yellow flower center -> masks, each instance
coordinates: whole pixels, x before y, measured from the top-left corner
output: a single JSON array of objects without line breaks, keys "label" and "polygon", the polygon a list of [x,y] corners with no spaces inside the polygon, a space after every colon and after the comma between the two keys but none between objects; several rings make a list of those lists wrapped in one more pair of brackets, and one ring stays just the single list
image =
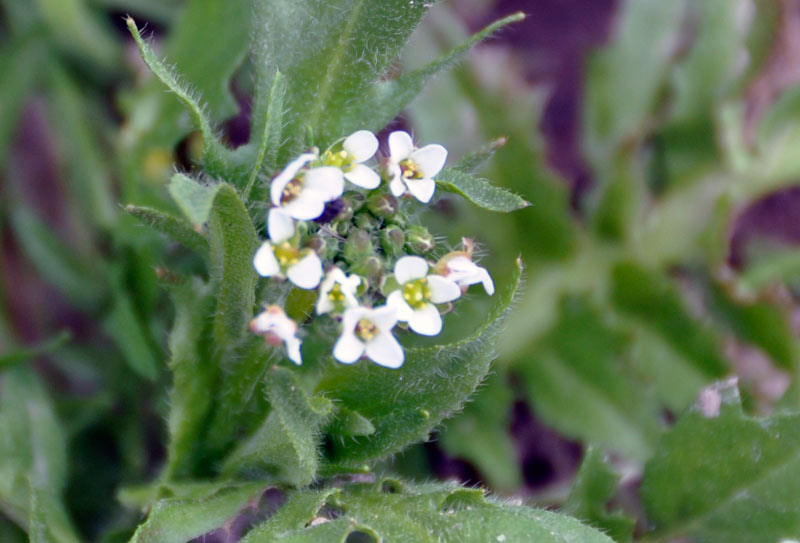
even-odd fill
[{"label": "yellow flower center", "polygon": [[338,312],[344,309],[346,304],[346,298],[340,283],[336,282],[328,293],[328,298]]},{"label": "yellow flower center", "polygon": [[298,176],[293,179],[284,187],[280,198],[280,203],[285,204],[293,200],[299,196],[302,191],[303,185],[303,179]]},{"label": "yellow flower center", "polygon": [[422,171],[419,165],[415,162],[410,159],[405,159],[399,163],[400,168],[402,173],[402,177],[408,179],[422,179],[424,176]]},{"label": "yellow flower center", "polygon": [[377,326],[366,318],[362,318],[358,323],[355,329],[356,335],[366,342],[370,341],[378,334],[378,330]]},{"label": "yellow flower center", "polygon": [[431,297],[431,289],[426,277],[417,280],[408,282],[403,285],[402,291],[402,295],[405,301],[414,309],[420,309],[427,304]]},{"label": "yellow flower center", "polygon": [[277,260],[282,269],[285,269],[297,263],[300,258],[300,251],[292,246],[289,242],[285,242],[274,248],[274,253]]},{"label": "yellow flower center", "polygon": [[327,151],[323,154],[322,159],[323,164],[327,166],[331,166],[339,168],[345,172],[351,171],[355,166],[355,157],[343,149],[337,152]]}]

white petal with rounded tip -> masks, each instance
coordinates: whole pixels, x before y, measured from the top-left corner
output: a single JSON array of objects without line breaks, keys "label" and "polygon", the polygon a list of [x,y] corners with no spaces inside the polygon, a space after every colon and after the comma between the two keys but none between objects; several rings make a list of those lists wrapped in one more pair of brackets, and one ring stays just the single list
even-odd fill
[{"label": "white petal with rounded tip", "polygon": [[435,182],[432,178],[419,179],[421,180],[409,179],[404,180],[410,193],[420,202],[427,203],[431,200],[435,190]]},{"label": "white petal with rounded tip", "polygon": [[287,276],[291,282],[300,288],[308,290],[316,288],[318,286],[322,276],[322,265],[321,261],[316,253],[311,252],[296,263],[287,270]]},{"label": "white petal with rounded tip", "polygon": [[436,304],[448,302],[452,301],[460,297],[461,293],[460,287],[454,282],[440,275],[430,275],[426,278],[431,289],[431,301]]},{"label": "white petal with rounded tip", "polygon": [[314,191],[303,191],[300,195],[283,206],[284,212],[295,219],[302,220],[312,220],[317,218],[323,213],[325,206],[325,202],[321,195]]},{"label": "white petal with rounded tip", "polygon": [[406,192],[406,187],[398,174],[390,181],[389,188],[394,197],[398,197],[402,196]]},{"label": "white petal with rounded tip", "polygon": [[334,306],[327,294],[327,292],[322,291],[319,296],[317,301],[315,310],[318,315],[321,315],[330,312],[334,310]]},{"label": "white petal with rounded tip", "polygon": [[390,155],[390,160],[395,163],[399,162],[409,157],[413,151],[414,147],[412,139],[408,133],[404,131],[395,131],[389,135],[388,140]]},{"label": "white petal with rounded tip", "polygon": [[428,270],[428,264],[423,257],[415,256],[405,256],[397,260],[394,267],[394,273],[398,283],[403,284],[409,281],[426,277]]},{"label": "white petal with rounded tip", "polygon": [[430,336],[434,336],[440,333],[442,326],[442,318],[437,308],[432,304],[428,303],[420,309],[415,309],[412,316],[408,321],[409,327],[415,332],[422,335]]},{"label": "white petal with rounded tip", "polygon": [[397,315],[397,309],[394,307],[386,305],[375,308],[370,312],[369,319],[382,331],[390,331],[396,324],[398,320]]},{"label": "white petal with rounded tip", "polygon": [[317,193],[322,197],[324,201],[331,201],[341,196],[344,189],[344,182],[342,170],[336,167],[324,166],[326,167],[313,168],[307,171],[304,178],[303,192],[309,190]]},{"label": "white petal with rounded tip", "polygon": [[272,242],[277,243],[287,240],[294,236],[295,230],[294,221],[285,211],[280,208],[272,208],[268,213],[268,234]]},{"label": "white petal with rounded tip", "polygon": [[359,130],[345,139],[343,143],[343,149],[355,158],[356,162],[360,163],[370,159],[374,156],[378,148],[378,141],[374,134],[367,130]]},{"label": "white petal with rounded tip", "polygon": [[291,360],[298,365],[302,365],[302,360],[300,348],[301,346],[301,342],[297,337],[286,338],[285,344],[286,343],[287,354],[290,360]]},{"label": "white petal with rounded tip", "polygon": [[253,259],[253,264],[258,274],[264,277],[267,277],[280,274],[280,266],[274,254],[273,248],[270,242],[264,242],[257,251]]},{"label": "white petal with rounded tip", "polygon": [[371,310],[359,306],[358,307],[348,308],[345,312],[343,316],[342,326],[344,331],[353,331],[361,318]]},{"label": "white petal with rounded tip", "polygon": [[379,175],[372,169],[362,164],[356,164],[351,171],[343,173],[346,180],[353,184],[366,189],[376,189],[380,184],[381,180]]},{"label": "white petal with rounded tip", "polygon": [[414,311],[411,307],[405,300],[402,295],[402,292],[398,290],[391,293],[387,298],[386,305],[394,309],[397,321],[404,322],[408,322],[413,316]]},{"label": "white petal with rounded tip", "polygon": [[442,169],[446,161],[448,155],[447,151],[443,146],[436,144],[430,144],[413,152],[409,158],[419,166],[425,178],[434,178]]},{"label": "white petal with rounded tip", "polygon": [[404,362],[404,353],[401,346],[391,333],[387,332],[376,335],[371,341],[366,343],[366,355],[376,363],[382,366],[393,369],[401,367]]},{"label": "white petal with rounded tip", "polygon": [[280,205],[280,200],[282,192],[285,187],[307,163],[317,157],[312,153],[305,153],[287,165],[288,166],[274,178],[270,185],[270,195],[273,205]]},{"label": "white petal with rounded tip", "polygon": [[346,329],[339,338],[334,346],[333,353],[334,358],[340,362],[347,364],[355,363],[363,354],[365,350],[365,345],[356,336],[352,330]]},{"label": "white petal with rounded tip", "polygon": [[492,279],[490,275],[486,269],[480,267],[480,279],[483,286],[486,292],[490,296],[494,294],[495,290],[494,284]]}]

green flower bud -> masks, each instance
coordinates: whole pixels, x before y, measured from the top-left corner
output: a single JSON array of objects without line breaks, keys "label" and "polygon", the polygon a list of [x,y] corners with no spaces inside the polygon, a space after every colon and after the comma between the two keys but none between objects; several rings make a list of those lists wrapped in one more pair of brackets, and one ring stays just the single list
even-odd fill
[{"label": "green flower bud", "polygon": [[380,228],[381,224],[380,220],[375,217],[369,213],[365,212],[359,212],[355,217],[354,222],[356,226],[360,228],[368,231],[372,231],[376,230]]},{"label": "green flower bud", "polygon": [[342,237],[347,236],[351,226],[351,222],[347,221],[343,221],[335,223],[335,228],[336,234]]},{"label": "green flower bud", "polygon": [[394,258],[403,254],[403,250],[405,243],[405,234],[402,228],[396,225],[389,225],[381,231],[380,238],[381,246],[386,255]]},{"label": "green flower bud", "polygon": [[353,217],[354,213],[354,209],[351,202],[343,198],[342,203],[343,207],[342,208],[333,220],[334,221],[340,221],[349,222]]},{"label": "green flower bud", "polygon": [[383,268],[383,264],[377,256],[371,255],[359,262],[353,267],[352,271],[367,279],[371,285],[379,286],[382,280]]},{"label": "green flower bud", "polygon": [[398,209],[398,203],[396,198],[390,194],[374,194],[367,199],[367,207],[370,212],[377,217],[384,218],[388,218],[394,216]]},{"label": "green flower bud", "polygon": [[351,192],[342,197],[343,200],[348,203],[355,213],[362,208],[366,200],[366,196],[364,194],[356,192]]},{"label": "green flower bud", "polygon": [[436,245],[435,239],[425,227],[418,225],[412,225],[407,227],[406,234],[406,246],[411,252],[418,253],[427,253],[434,249]]},{"label": "green flower bud", "polygon": [[352,265],[356,265],[361,262],[369,256],[374,256],[374,249],[369,234],[364,230],[357,228],[350,229],[350,231],[343,247],[343,255],[345,260]]}]

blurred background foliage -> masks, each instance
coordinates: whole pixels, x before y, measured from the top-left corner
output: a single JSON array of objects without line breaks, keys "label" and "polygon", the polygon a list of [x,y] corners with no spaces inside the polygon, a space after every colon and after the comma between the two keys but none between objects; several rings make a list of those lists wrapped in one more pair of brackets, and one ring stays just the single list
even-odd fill
[{"label": "blurred background foliage", "polygon": [[[633,521],[606,512],[605,501],[634,513],[644,507],[635,490],[668,429],[710,383],[737,374],[746,413],[758,415],[798,409],[797,293],[800,286],[800,231],[796,210],[800,209],[800,2],[793,0],[584,0],[456,0],[436,5],[404,51],[403,69],[430,61],[498,17],[520,9],[530,16],[476,50],[470,59],[435,80],[391,127],[409,127],[420,141],[443,143],[455,158],[485,146],[495,154],[479,173],[534,203],[510,215],[489,214],[457,198],[442,198],[427,218],[444,240],[455,245],[461,235],[475,235],[497,284],[510,281],[513,260],[520,252],[527,266],[524,291],[498,344],[501,353],[492,374],[462,413],[447,422],[431,442],[414,446],[380,468],[421,480],[450,477],[542,505],[556,505],[629,540]],[[16,472],[33,468],[37,455],[16,449],[27,427],[35,427],[55,472],[40,474],[45,485],[66,495],[67,508],[81,532],[96,541],[125,541],[141,515],[114,501],[120,487],[152,478],[163,462],[167,404],[166,337],[174,312],[158,281],[171,270],[201,270],[197,256],[154,232],[122,207],[130,203],[175,211],[164,187],[175,164],[189,172],[199,160],[201,142],[184,107],[145,70],[122,17],[130,13],[205,100],[210,118],[224,126],[226,142],[236,147],[247,142],[253,79],[248,57],[250,0],[2,0],[0,24],[0,363],[0,509],[0,541],[24,541],[16,526],[31,505]],[[492,303],[477,296],[452,319],[473,328]],[[669,527],[669,514],[647,517]]]}]

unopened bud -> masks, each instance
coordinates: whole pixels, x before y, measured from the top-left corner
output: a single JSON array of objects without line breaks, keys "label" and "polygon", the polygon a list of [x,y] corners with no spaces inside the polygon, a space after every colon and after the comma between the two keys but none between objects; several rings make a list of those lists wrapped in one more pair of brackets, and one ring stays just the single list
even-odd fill
[{"label": "unopened bud", "polygon": [[384,218],[388,218],[394,216],[398,209],[398,203],[396,198],[390,194],[374,194],[367,199],[367,207],[370,212],[377,217]]},{"label": "unopened bud", "polygon": [[347,239],[344,244],[343,255],[346,261],[351,264],[356,265],[368,257],[374,255],[373,247],[368,232],[358,228],[352,228],[349,233]]},{"label": "unopened bud", "polygon": [[373,255],[365,258],[354,266],[353,271],[363,277],[366,277],[370,284],[375,285],[380,285],[383,271],[383,265],[380,259]]},{"label": "unopened bud", "polygon": [[344,221],[335,223],[335,228],[336,234],[342,237],[347,236],[351,226],[351,223],[348,221]]},{"label": "unopened bud", "polygon": [[380,220],[375,217],[369,213],[365,212],[361,212],[356,215],[354,221],[355,225],[359,228],[363,229],[367,231],[372,231],[377,230],[380,226]]},{"label": "unopened bud", "polygon": [[406,236],[406,246],[411,252],[418,253],[426,253],[434,249],[436,244],[434,237],[425,227],[417,225],[412,225],[407,227]]},{"label": "unopened bud", "polygon": [[401,227],[394,225],[389,225],[381,231],[380,240],[382,248],[386,255],[393,257],[397,257],[402,254],[405,243],[405,233]]},{"label": "unopened bud", "polygon": [[354,213],[354,209],[351,202],[346,199],[342,199],[341,202],[342,206],[338,213],[334,219],[334,221],[342,221],[349,222],[353,217]]},{"label": "unopened bud", "polygon": [[327,246],[325,240],[318,236],[313,236],[315,237],[310,238],[306,244],[306,246],[314,250],[318,255],[322,256],[325,254]]}]

